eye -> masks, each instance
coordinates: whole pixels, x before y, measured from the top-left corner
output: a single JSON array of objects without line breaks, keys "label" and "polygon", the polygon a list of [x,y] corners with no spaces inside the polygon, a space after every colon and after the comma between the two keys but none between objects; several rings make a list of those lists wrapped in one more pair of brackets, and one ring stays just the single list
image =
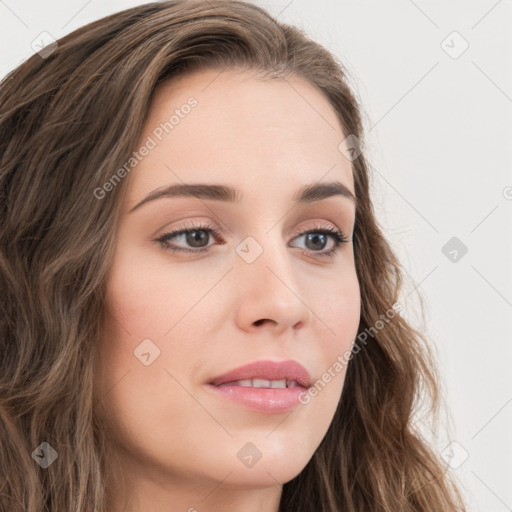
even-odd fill
[{"label": "eye", "polygon": [[[334,228],[329,224],[322,224],[301,233],[295,238],[305,237],[306,249],[314,254],[314,256],[327,257],[333,257],[338,252],[341,247],[341,244],[351,242],[340,229]],[[333,243],[332,249],[321,252],[324,248],[330,237]]]},{"label": "eye", "polygon": [[[185,252],[190,253],[207,252],[209,247],[203,245],[204,242],[208,240],[212,233],[217,239],[221,238],[220,232],[213,226],[207,223],[199,223],[186,225],[177,230],[166,233],[156,240],[161,243],[162,249],[174,252]],[[177,239],[189,243],[192,249],[177,247],[168,243],[168,241],[172,239]]]},{"label": "eye", "polygon": [[[175,252],[195,253],[208,252],[209,248],[208,242],[211,234],[218,240],[222,240],[220,232],[213,226],[207,223],[199,223],[186,225],[174,231],[166,233],[154,241],[159,242],[163,249]],[[346,238],[342,231],[335,228],[329,223],[320,223],[320,224],[306,231],[300,232],[294,239],[305,237],[305,242],[307,247],[304,249],[315,256],[326,257],[333,257],[336,252],[340,249],[342,243],[347,243],[352,240]],[[181,247],[169,243],[170,240],[179,241],[189,245],[189,248]],[[326,244],[330,238],[334,245],[330,250],[324,251]],[[225,243],[223,240],[221,244]]]}]

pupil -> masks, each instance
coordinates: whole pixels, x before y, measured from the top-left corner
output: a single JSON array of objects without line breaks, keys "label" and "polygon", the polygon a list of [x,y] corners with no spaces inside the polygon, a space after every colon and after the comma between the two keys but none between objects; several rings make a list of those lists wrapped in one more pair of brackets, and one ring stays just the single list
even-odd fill
[{"label": "pupil", "polygon": [[[196,230],[187,234],[187,241],[191,246],[196,247],[202,247],[201,243],[200,245],[201,240],[207,240],[207,234],[205,230]],[[199,244],[196,243],[199,242]]]},{"label": "pupil", "polygon": [[[315,234],[308,234],[307,237],[306,243],[310,241],[313,241],[315,245],[312,247],[318,249],[318,248],[323,249],[323,245],[324,245],[326,236],[325,234],[319,234],[321,235]],[[318,241],[321,237],[323,243],[320,243],[320,247],[319,248]]]}]

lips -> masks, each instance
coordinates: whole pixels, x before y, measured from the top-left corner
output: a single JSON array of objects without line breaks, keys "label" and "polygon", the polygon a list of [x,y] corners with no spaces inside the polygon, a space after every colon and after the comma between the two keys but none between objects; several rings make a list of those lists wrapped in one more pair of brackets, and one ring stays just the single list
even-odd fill
[{"label": "lips", "polygon": [[[261,360],[239,367],[215,378],[208,383],[215,386],[232,385],[237,385],[247,387],[256,387],[260,388],[265,387],[278,388],[299,386],[305,388],[311,387],[311,376],[304,366],[293,360],[278,362],[266,360]],[[282,381],[285,381],[285,387]]]},{"label": "lips", "polygon": [[213,379],[204,387],[215,396],[222,399],[259,413],[273,414],[286,412],[298,406],[301,402],[300,398],[302,394],[306,393],[312,382],[308,371],[298,362],[291,360],[279,362],[264,360],[248,364],[230,371]]}]

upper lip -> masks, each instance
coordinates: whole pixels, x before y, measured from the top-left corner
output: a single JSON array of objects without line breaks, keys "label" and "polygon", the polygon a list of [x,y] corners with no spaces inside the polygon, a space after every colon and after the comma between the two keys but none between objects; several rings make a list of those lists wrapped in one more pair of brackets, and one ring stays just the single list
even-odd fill
[{"label": "upper lip", "polygon": [[280,361],[260,360],[239,367],[229,371],[226,373],[216,377],[209,383],[216,386],[230,382],[247,379],[255,379],[280,380],[285,379],[288,381],[295,381],[301,386],[307,388],[311,386],[311,376],[304,366],[293,360]]}]

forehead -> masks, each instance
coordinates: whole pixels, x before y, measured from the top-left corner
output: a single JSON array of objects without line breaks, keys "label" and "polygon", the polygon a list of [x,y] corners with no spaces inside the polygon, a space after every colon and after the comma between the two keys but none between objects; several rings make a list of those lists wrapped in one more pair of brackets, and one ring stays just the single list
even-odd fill
[{"label": "forehead", "polygon": [[159,187],[179,182],[230,183],[242,190],[251,190],[276,195],[301,184],[322,180],[342,182],[353,192],[352,165],[338,149],[345,136],[335,111],[327,99],[312,84],[297,76],[276,79],[262,78],[247,70],[205,70],[164,82],[156,88],[138,146],[148,145],[152,147],[132,171],[130,177],[129,204],[134,205],[144,193]]}]

